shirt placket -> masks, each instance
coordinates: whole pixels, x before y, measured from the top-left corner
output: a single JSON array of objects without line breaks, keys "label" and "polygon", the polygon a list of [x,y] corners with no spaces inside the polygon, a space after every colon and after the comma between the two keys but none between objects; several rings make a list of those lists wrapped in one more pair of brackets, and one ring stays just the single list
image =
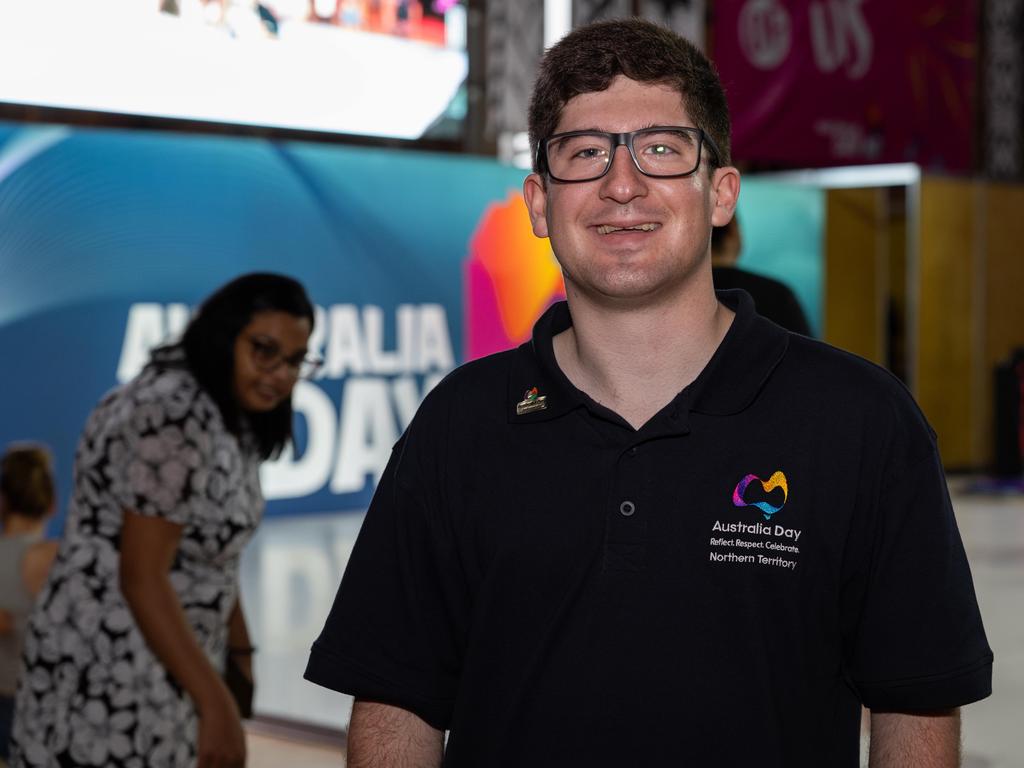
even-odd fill
[{"label": "shirt placket", "polygon": [[646,569],[648,522],[651,514],[653,501],[644,482],[643,463],[650,448],[633,443],[620,452],[615,463],[614,478],[606,505],[606,537],[605,570],[613,572],[641,572]]}]

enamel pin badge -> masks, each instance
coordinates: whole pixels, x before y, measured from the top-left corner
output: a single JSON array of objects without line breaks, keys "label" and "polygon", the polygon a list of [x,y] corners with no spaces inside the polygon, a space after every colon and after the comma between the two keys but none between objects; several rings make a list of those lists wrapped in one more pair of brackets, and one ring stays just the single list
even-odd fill
[{"label": "enamel pin badge", "polygon": [[546,409],[546,396],[539,395],[537,387],[533,387],[525,392],[524,398],[521,402],[517,403],[516,410],[516,415],[522,415]]}]

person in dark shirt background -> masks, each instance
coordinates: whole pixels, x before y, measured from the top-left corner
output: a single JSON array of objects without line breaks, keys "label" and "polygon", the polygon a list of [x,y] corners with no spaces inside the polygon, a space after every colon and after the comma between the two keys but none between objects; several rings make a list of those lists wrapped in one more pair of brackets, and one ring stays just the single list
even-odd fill
[{"label": "person in dark shirt background", "polygon": [[712,262],[713,282],[716,289],[742,289],[751,295],[758,313],[790,331],[808,336],[812,335],[807,319],[796,297],[790,288],[780,281],[736,267],[742,247],[742,239],[737,219],[735,215],[727,225],[714,228],[712,232]]}]

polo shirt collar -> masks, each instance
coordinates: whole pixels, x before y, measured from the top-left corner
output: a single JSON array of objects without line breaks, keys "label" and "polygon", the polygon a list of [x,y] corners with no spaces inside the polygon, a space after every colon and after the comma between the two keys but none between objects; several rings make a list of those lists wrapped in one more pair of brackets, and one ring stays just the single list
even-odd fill
[{"label": "polo shirt collar", "polygon": [[[751,404],[782,358],[788,345],[789,333],[755,313],[753,299],[743,290],[716,291],[719,301],[734,311],[736,316],[721,344],[695,381],[681,391],[673,401],[669,410],[675,413],[696,412],[711,415],[730,415],[741,411]],[[573,325],[567,302],[561,301],[548,308],[535,324],[532,339],[519,347],[510,373],[508,386],[509,422],[528,423],[552,420],[580,407],[586,407],[597,413],[612,414],[574,386],[555,361],[552,338]],[[544,397],[542,408],[537,402]]]},{"label": "polo shirt collar", "polygon": [[728,332],[711,359],[694,382],[684,390],[692,412],[723,416],[741,412],[753,402],[783,357],[788,346],[790,333],[784,329],[756,313],[753,300],[744,290],[721,290],[716,292],[719,301],[737,313]]}]

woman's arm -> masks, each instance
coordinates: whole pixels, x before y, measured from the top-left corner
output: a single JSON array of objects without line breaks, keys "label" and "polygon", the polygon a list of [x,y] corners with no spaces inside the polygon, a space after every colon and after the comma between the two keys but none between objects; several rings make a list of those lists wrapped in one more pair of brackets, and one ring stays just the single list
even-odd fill
[{"label": "woman's arm", "polygon": [[25,552],[22,561],[22,578],[26,588],[32,596],[37,596],[45,584],[49,571],[58,552],[59,544],[55,541],[42,541],[36,543]]},{"label": "woman's arm", "polygon": [[[25,587],[32,596],[37,596],[45,583],[50,568],[56,556],[59,544],[53,541],[43,541],[35,544],[26,551],[22,558],[21,575]],[[14,619],[9,612],[0,609],[0,636],[14,632]]]},{"label": "woman's arm", "polygon": [[120,589],[149,647],[160,662],[192,699],[199,716],[199,768],[232,768],[245,765],[245,740],[237,708],[229,692],[197,641],[169,579],[169,575],[184,527],[161,518],[144,516],[125,509],[120,548]]}]

